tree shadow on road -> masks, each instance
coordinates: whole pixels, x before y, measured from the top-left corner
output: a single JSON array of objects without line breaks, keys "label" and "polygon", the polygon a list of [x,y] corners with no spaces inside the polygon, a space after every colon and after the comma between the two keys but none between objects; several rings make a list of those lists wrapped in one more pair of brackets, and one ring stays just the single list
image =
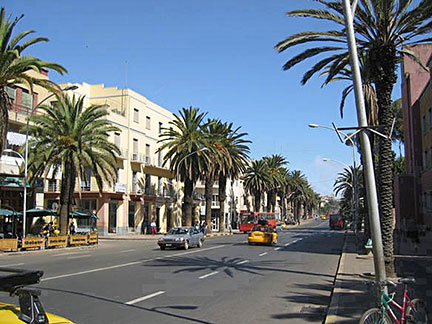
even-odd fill
[{"label": "tree shadow on road", "polygon": [[[234,277],[236,271],[239,272],[248,273],[261,276],[266,272],[278,272],[296,274],[315,276],[323,277],[324,276],[333,278],[333,276],[324,274],[299,270],[277,268],[277,265],[286,265],[287,262],[282,260],[267,260],[243,262],[246,261],[238,257],[228,258],[230,257],[223,257],[219,259],[215,259],[204,256],[187,257],[183,256],[173,257],[167,259],[159,259],[141,265],[147,267],[176,267],[181,269],[173,270],[173,273],[192,272],[196,272],[205,270],[216,271],[223,271],[228,276],[232,278]],[[294,265],[291,261],[289,264]]]}]

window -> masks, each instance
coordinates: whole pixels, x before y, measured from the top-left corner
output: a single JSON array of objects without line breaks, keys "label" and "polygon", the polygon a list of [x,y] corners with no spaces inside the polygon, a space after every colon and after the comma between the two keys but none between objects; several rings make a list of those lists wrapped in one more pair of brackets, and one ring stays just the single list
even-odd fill
[{"label": "window", "polygon": [[134,138],[133,139],[133,152],[134,156],[136,154],[138,154],[138,139]]},{"label": "window", "polygon": [[132,192],[137,192],[139,191],[138,180],[138,172],[136,171],[132,171]]},{"label": "window", "polygon": [[158,166],[161,167],[162,167],[163,162],[162,159],[162,154],[160,150],[158,153]]},{"label": "window", "polygon": [[150,163],[150,146],[151,145],[147,144],[145,146],[145,161],[146,163]]},{"label": "window", "polygon": [[133,117],[134,122],[139,123],[139,110],[136,108],[134,108],[134,112]]},{"label": "window", "polygon": [[81,185],[81,190],[86,191],[90,191],[91,189],[91,170],[89,167],[85,167],[84,170],[84,172],[82,176]]},{"label": "window", "polygon": [[22,94],[22,104],[23,108],[31,109],[33,105],[33,97],[27,90],[23,89]]},{"label": "window", "polygon": [[116,132],[114,134],[114,143],[117,147],[118,148],[120,149],[121,142],[120,139],[120,133]]},{"label": "window", "polygon": [[7,86],[6,88],[6,92],[11,100],[15,100],[16,98],[16,88],[11,87]]},{"label": "window", "polygon": [[150,130],[151,128],[151,120],[149,116],[146,116],[146,129]]},{"label": "window", "polygon": [[159,134],[162,133],[163,127],[163,126],[162,122],[159,122]]}]

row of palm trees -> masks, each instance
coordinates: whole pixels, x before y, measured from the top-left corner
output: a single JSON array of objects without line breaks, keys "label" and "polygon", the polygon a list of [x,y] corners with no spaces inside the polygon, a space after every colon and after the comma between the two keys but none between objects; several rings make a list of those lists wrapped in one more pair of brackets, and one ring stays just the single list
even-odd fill
[{"label": "row of palm trees", "polygon": [[[432,19],[432,2],[428,0],[359,0],[355,13],[353,22],[361,65],[361,74],[370,124],[374,118],[386,135],[390,133],[393,118],[392,103],[392,91],[397,79],[397,66],[405,56],[412,58],[424,67],[418,58],[414,55],[409,46],[432,41],[430,36]],[[291,35],[276,45],[276,49],[281,52],[296,46],[312,45],[287,61],[283,67],[287,70],[308,59],[324,55],[304,75],[301,81],[304,85],[313,76],[317,74],[326,76],[324,85],[336,80],[351,80],[351,73],[343,6],[342,1],[316,0],[324,8],[292,10],[286,14],[291,17],[305,17],[323,20],[331,23],[335,28],[325,31],[304,31]],[[378,142],[379,156],[377,167],[377,181],[379,197],[379,205],[386,271],[388,276],[393,276],[394,272],[393,239],[393,226],[392,153],[391,140],[380,137]],[[342,102],[349,92],[351,88],[346,88],[342,95]]]},{"label": "row of palm trees", "polygon": [[320,207],[321,198],[319,194],[315,193],[305,176],[301,171],[297,170],[291,171],[284,166],[289,163],[280,155],[272,155],[269,157],[265,157],[260,160],[252,161],[245,172],[244,179],[244,184],[245,188],[254,198],[254,211],[260,211],[261,201],[266,195],[267,199],[267,211],[274,212],[276,204],[277,197],[280,197],[283,215],[288,215],[292,213],[298,221],[307,214],[311,214]]}]

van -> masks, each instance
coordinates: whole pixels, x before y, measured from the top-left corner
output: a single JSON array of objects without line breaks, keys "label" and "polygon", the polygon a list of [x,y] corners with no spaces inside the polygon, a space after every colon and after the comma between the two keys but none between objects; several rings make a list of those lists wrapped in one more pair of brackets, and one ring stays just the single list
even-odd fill
[{"label": "van", "polygon": [[329,225],[330,229],[343,229],[345,226],[345,222],[342,218],[340,214],[331,214],[329,217]]}]

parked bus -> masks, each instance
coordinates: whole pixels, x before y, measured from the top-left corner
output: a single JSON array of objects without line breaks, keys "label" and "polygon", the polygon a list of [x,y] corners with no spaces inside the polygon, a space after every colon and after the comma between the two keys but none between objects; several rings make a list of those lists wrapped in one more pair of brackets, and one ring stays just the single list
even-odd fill
[{"label": "parked bus", "polygon": [[259,221],[266,221],[268,225],[271,225],[274,229],[276,226],[276,215],[275,213],[265,212],[241,212],[240,214],[239,225],[239,229],[240,231],[245,233],[250,231],[255,225],[259,224]]}]

